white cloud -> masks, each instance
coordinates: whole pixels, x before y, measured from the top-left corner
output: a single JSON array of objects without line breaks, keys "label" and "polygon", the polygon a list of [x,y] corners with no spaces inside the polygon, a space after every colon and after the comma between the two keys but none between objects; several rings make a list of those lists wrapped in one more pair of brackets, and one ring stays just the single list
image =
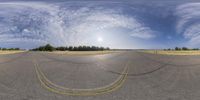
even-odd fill
[{"label": "white cloud", "polygon": [[31,31],[27,29],[24,29],[23,32],[28,33]]},{"label": "white cloud", "polygon": [[[94,45],[98,44],[94,39],[95,35],[101,32],[109,31],[109,35],[111,32],[115,37],[115,29],[123,30],[122,33],[133,37],[134,38],[148,39],[156,37],[155,33],[150,28],[146,26],[137,19],[127,14],[122,14],[121,9],[117,9],[107,8],[102,5],[99,6],[91,4],[86,5],[70,3],[64,4],[57,3],[53,4],[38,2],[27,2],[29,3],[21,2],[12,2],[8,3],[0,3],[0,37],[5,37],[0,39],[0,43],[7,41],[11,42],[28,41],[33,41],[33,44],[36,40],[42,43],[40,44],[49,43],[56,45],[78,45],[82,44],[89,45]],[[113,43],[113,45],[115,41],[110,41],[109,46]]]},{"label": "white cloud", "polygon": [[4,27],[0,27],[0,35],[6,35],[10,36],[6,38],[2,38],[0,42],[6,42],[4,41],[12,42],[27,41],[33,41],[33,44],[36,40],[41,42],[41,44],[48,42],[57,45],[65,42],[62,35],[63,34],[60,30],[59,21],[56,16],[57,16],[58,9],[52,5],[44,3],[34,2],[25,3],[23,2],[11,2],[7,3],[0,3],[0,17],[1,17],[0,21],[0,25]]},{"label": "white cloud", "polygon": [[[156,37],[156,36],[152,30],[144,25],[142,23],[132,16],[121,14],[119,9],[111,9],[101,8],[103,7],[98,8],[98,6],[94,8],[91,8],[87,6],[85,6],[85,7],[73,10],[69,8],[65,8],[61,9],[63,15],[65,20],[66,24],[70,24],[65,26],[67,32],[68,31],[70,39],[68,40],[73,39],[70,41],[69,42],[76,45],[77,44],[84,43],[88,44],[89,43],[94,43],[94,41],[90,41],[91,38],[88,38],[93,35],[94,35],[100,31],[103,31],[111,29],[116,29],[129,30],[125,33],[124,31],[122,34],[126,34],[130,36],[145,39],[153,38]],[[110,31],[111,33],[113,32],[111,31]],[[113,34],[115,34],[114,31]],[[73,40],[76,39],[75,41]]]},{"label": "white cloud", "polygon": [[198,46],[200,43],[200,3],[188,3],[186,4],[185,4],[178,6],[176,10],[176,14],[178,17],[179,18],[177,24],[177,28],[176,26],[177,31],[179,34],[183,34],[183,35],[187,40],[188,38],[188,44],[192,46]]},{"label": "white cloud", "polygon": [[148,27],[138,27],[140,28],[134,29],[134,30],[131,35],[131,36],[144,39],[150,39],[156,37],[155,33],[157,33],[153,31]]}]

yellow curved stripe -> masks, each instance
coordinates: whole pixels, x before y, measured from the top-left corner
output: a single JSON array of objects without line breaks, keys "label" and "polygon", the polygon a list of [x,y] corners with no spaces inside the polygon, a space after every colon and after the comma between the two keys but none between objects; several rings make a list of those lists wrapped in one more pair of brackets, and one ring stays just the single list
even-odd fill
[{"label": "yellow curved stripe", "polygon": [[126,79],[128,72],[128,66],[126,65],[124,69],[122,76],[121,74],[120,76],[117,80],[108,85],[102,87],[89,89],[75,89],[67,88],[57,85],[53,83],[49,80],[47,78],[44,74],[40,69],[36,61],[34,63],[36,73],[39,80],[42,86],[48,90],[55,93],[67,95],[86,96],[96,95],[103,94],[107,93],[112,92],[118,89],[122,86]]}]

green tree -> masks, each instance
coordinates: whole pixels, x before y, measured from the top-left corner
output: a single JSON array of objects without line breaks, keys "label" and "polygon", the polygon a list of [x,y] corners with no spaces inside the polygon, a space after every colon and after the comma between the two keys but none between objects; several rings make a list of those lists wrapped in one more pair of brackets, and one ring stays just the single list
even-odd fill
[{"label": "green tree", "polygon": [[186,47],[182,47],[182,50],[190,50]]},{"label": "green tree", "polygon": [[68,51],[73,51],[73,47],[71,46],[70,45],[68,49],[70,50]]},{"label": "green tree", "polygon": [[47,51],[54,51],[56,49],[54,47],[49,44],[48,44],[44,46],[44,50]]},{"label": "green tree", "polygon": [[6,48],[2,48],[2,50],[8,50]]},{"label": "green tree", "polygon": [[61,51],[65,51],[67,49],[64,47],[58,47],[54,49],[57,49],[55,50]]},{"label": "green tree", "polygon": [[178,47],[175,47],[176,52],[177,51],[182,49]]}]

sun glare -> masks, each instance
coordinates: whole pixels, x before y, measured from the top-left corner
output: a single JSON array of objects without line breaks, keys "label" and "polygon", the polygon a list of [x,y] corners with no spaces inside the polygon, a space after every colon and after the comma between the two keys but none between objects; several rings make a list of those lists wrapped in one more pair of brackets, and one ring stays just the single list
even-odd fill
[{"label": "sun glare", "polygon": [[98,37],[97,41],[99,42],[103,42],[103,38],[102,37]]}]

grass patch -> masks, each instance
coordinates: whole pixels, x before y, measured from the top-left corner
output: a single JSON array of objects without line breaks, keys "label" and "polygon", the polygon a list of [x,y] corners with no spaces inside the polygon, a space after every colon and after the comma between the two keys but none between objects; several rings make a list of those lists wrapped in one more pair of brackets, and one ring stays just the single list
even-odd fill
[{"label": "grass patch", "polygon": [[24,52],[26,51],[16,50],[0,50],[0,55],[13,54]]},{"label": "grass patch", "polygon": [[157,54],[168,55],[200,55],[200,51],[198,50],[194,50],[180,51],[171,51],[157,50],[143,50],[142,52],[153,54]]}]

